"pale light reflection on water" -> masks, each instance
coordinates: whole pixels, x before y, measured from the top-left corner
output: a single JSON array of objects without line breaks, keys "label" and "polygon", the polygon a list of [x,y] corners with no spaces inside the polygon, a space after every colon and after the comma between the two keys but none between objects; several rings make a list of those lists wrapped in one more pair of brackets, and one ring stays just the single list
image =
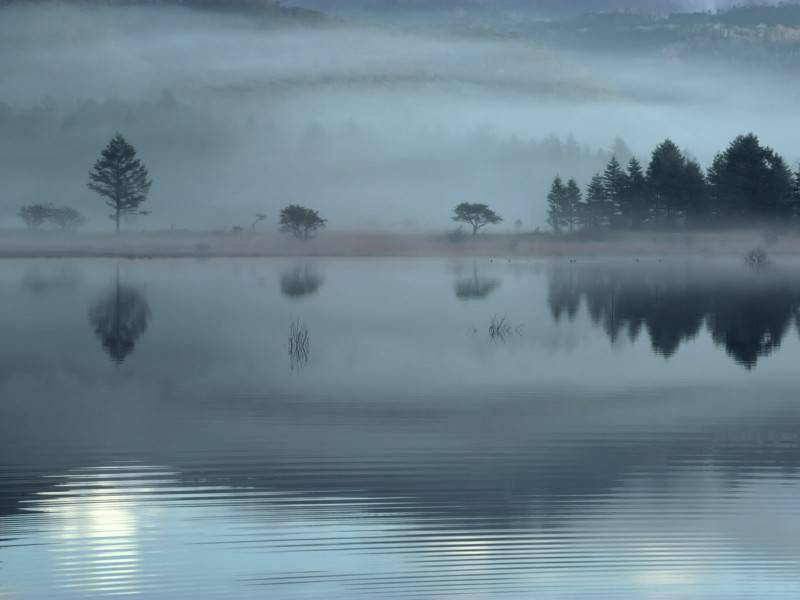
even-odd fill
[{"label": "pale light reflection on water", "polygon": [[[800,503],[800,416],[796,370],[800,270],[787,261],[768,272],[750,272],[737,261],[698,262],[566,261],[434,260],[217,261],[195,262],[20,261],[0,264],[0,289],[5,300],[0,360],[0,596],[74,598],[126,595],[150,597],[393,598],[796,598],[800,592]],[[292,321],[308,327],[308,360],[299,368],[293,364],[288,337]],[[502,338],[489,336],[489,322],[500,314],[513,326]]]}]

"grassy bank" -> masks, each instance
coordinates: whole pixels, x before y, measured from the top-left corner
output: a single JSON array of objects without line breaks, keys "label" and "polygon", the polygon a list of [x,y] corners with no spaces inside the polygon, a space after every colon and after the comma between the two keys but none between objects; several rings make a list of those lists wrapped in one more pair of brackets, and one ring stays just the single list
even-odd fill
[{"label": "grassy bank", "polygon": [[605,234],[601,236],[555,236],[547,234],[507,234],[468,236],[459,239],[443,234],[358,233],[325,232],[313,240],[300,241],[279,233],[234,233],[170,232],[108,234],[37,232],[3,232],[0,236],[0,258],[118,257],[127,258],[229,257],[336,256],[412,257],[417,256],[485,256],[508,257],[560,256],[571,257],[604,256],[635,256],[742,255],[751,248],[762,247],[772,255],[800,255],[800,234],[792,232],[779,235],[754,230],[744,231],[678,233],[649,232]]}]

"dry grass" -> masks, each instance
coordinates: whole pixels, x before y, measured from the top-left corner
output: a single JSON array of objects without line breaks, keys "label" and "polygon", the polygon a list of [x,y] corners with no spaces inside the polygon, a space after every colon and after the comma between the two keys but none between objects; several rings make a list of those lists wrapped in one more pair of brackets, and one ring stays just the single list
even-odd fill
[{"label": "dry grass", "polygon": [[314,240],[300,241],[279,233],[206,233],[170,232],[107,234],[76,234],[9,232],[0,233],[0,258],[31,257],[109,257],[132,258],[216,257],[345,256],[405,257],[426,256],[484,256],[507,257],[563,256],[570,257],[593,256],[660,256],[677,255],[742,256],[751,248],[761,246],[767,248],[770,255],[800,255],[800,235],[794,232],[776,236],[773,232],[741,231],[692,233],[654,233],[606,234],[601,237],[561,236],[557,237],[546,234],[486,234],[454,241],[445,234],[349,233],[325,232]]}]

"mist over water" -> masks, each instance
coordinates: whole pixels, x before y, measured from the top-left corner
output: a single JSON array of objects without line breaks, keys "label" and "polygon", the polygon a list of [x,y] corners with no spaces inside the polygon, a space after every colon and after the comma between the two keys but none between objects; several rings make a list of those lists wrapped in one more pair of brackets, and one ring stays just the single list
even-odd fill
[{"label": "mist over water", "polygon": [[644,161],[655,144],[669,136],[705,164],[738,133],[751,130],[793,162],[800,158],[792,133],[797,127],[797,82],[782,72],[710,58],[689,60],[634,52],[611,54],[562,49],[533,37],[464,33],[394,21],[384,25],[362,24],[358,19],[290,20],[168,7],[92,7],[44,3],[3,7],[0,22],[0,149],[3,189],[0,195],[0,224],[18,227],[17,210],[26,203],[72,204],[90,218],[88,229],[107,230],[106,210],[86,188],[86,175],[105,142],[119,129],[135,146],[154,178],[149,217],[128,223],[134,229],[194,228],[221,229],[248,225],[257,211],[269,215],[265,227],[275,228],[278,209],[292,202],[313,206],[328,218],[331,229],[448,229],[451,207],[461,201],[491,203],[509,224],[520,218],[530,230],[545,225],[545,194],[555,172],[576,176],[582,186],[606,163],[617,135]]}]

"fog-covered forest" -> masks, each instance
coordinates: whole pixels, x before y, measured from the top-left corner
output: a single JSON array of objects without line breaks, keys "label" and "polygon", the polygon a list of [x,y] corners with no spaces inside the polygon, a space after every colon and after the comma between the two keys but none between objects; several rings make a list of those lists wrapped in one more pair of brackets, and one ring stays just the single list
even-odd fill
[{"label": "fog-covered forest", "polygon": [[584,188],[615,154],[624,165],[634,155],[646,164],[653,146],[669,137],[705,170],[734,136],[752,130],[796,171],[800,150],[796,140],[799,83],[792,76],[800,45],[800,9],[792,6],[740,8],[714,13],[670,13],[713,7],[664,3],[619,13],[622,3],[594,4],[590,15],[573,2],[569,11],[558,11],[555,3],[442,4],[398,3],[375,18],[377,3],[295,2],[282,6],[254,0],[227,3],[196,0],[181,2],[5,2],[0,5],[0,228],[20,228],[19,208],[35,203],[74,207],[87,217],[86,230],[109,230],[106,208],[86,188],[87,174],[103,145],[119,130],[135,145],[154,180],[146,217],[135,217],[128,228],[230,230],[263,213],[274,228],[280,208],[291,203],[311,205],[328,217],[331,229],[434,231],[451,228],[451,207],[463,201],[488,203],[504,216],[507,231],[520,219],[526,230],[547,227],[547,196],[554,173],[570,175]]}]

